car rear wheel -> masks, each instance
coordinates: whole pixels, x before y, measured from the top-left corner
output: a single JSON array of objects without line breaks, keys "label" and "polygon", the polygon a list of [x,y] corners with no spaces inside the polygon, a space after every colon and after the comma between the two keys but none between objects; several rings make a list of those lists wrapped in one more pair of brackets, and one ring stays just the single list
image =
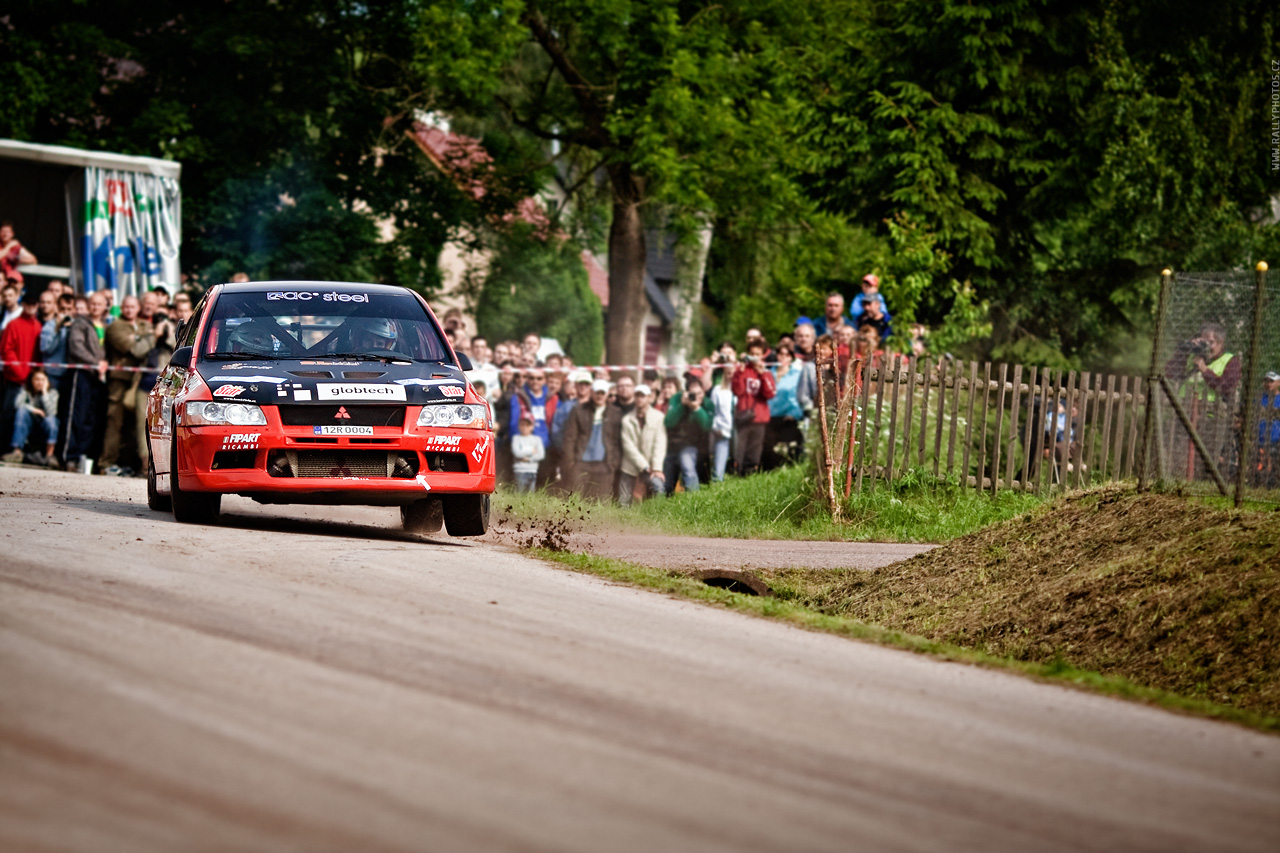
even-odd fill
[{"label": "car rear wheel", "polygon": [[175,428],[174,439],[171,444],[170,485],[172,510],[177,521],[185,523],[213,525],[217,523],[220,513],[221,493],[209,493],[187,492],[181,489],[178,482],[177,435]]},{"label": "car rear wheel", "polygon": [[438,532],[444,523],[443,508],[440,499],[422,499],[400,508],[401,516],[404,529],[410,533],[428,534]]},{"label": "car rear wheel", "polygon": [[467,494],[442,497],[444,521],[448,534],[454,537],[483,535],[488,529],[490,517],[490,496],[486,494]]},{"label": "car rear wheel", "polygon": [[147,471],[147,503],[150,510],[161,512],[169,512],[172,508],[172,502],[169,496],[159,494],[157,486],[157,475],[155,470],[154,459],[149,456]]}]

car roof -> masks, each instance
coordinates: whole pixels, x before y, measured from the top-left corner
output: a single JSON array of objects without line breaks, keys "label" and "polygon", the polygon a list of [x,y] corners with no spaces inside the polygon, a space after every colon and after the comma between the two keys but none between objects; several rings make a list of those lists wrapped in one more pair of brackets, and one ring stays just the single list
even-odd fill
[{"label": "car roof", "polygon": [[218,286],[227,293],[262,292],[266,291],[320,289],[342,292],[368,292],[392,294],[400,293],[409,294],[414,293],[407,288],[397,285],[351,282],[315,281],[254,281],[250,282],[223,283]]}]

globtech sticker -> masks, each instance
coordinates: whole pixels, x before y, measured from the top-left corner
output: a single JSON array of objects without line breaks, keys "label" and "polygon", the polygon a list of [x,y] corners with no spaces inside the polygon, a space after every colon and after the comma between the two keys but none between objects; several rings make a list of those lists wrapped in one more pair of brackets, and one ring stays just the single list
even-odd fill
[{"label": "globtech sticker", "polygon": [[348,401],[359,400],[382,401],[397,401],[404,402],[407,398],[404,386],[391,384],[347,383],[316,383],[316,400],[339,400]]}]

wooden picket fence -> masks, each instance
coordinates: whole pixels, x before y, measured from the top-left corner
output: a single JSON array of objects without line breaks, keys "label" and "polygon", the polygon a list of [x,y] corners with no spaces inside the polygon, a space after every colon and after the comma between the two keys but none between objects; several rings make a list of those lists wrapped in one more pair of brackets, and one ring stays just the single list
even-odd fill
[{"label": "wooden picket fence", "polygon": [[[841,388],[835,388],[828,368],[823,405],[829,415],[822,429],[831,472],[828,478],[832,502],[842,487],[844,494],[897,480],[913,470],[931,471],[935,478],[953,480],[962,488],[988,490],[994,495],[1001,489],[1038,493],[1136,477],[1141,447],[1146,388],[1141,378],[948,359],[915,359],[885,355],[885,364],[851,362]],[[1074,441],[1055,441],[1057,403],[1063,400]]]}]

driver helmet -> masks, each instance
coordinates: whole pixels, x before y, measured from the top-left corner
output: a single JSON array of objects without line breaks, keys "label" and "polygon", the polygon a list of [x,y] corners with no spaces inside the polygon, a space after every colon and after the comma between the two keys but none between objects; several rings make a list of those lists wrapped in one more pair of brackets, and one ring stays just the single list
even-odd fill
[{"label": "driver helmet", "polygon": [[388,318],[368,317],[352,317],[346,323],[350,327],[351,340],[355,346],[370,347],[377,349],[393,349],[398,336],[394,325]]},{"label": "driver helmet", "polygon": [[274,343],[272,335],[258,324],[250,322],[241,324],[235,327],[228,336],[228,340],[230,351],[264,355],[272,354],[274,350]]}]

